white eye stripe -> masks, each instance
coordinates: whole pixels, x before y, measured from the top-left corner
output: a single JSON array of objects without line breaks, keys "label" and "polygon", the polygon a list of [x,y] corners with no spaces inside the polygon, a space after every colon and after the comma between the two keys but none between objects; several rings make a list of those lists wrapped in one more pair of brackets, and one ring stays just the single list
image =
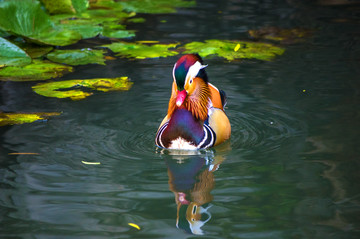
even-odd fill
[{"label": "white eye stripe", "polygon": [[207,67],[207,65],[203,65],[198,61],[195,63],[191,66],[190,66],[187,74],[185,80],[186,78],[185,84],[186,86],[186,83],[190,83],[191,85],[190,80],[191,80],[196,77],[196,76],[199,72],[202,69],[206,67]]},{"label": "white eye stripe", "polygon": [[173,77],[173,79],[176,83],[175,72],[175,71],[177,63],[175,63],[173,69],[172,73]]}]

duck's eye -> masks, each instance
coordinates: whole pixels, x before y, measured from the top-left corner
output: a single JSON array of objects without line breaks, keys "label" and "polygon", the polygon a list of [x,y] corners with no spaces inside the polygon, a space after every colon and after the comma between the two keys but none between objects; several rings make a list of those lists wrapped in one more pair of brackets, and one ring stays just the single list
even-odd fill
[{"label": "duck's eye", "polygon": [[193,80],[194,79],[190,79],[189,83],[192,84]]}]

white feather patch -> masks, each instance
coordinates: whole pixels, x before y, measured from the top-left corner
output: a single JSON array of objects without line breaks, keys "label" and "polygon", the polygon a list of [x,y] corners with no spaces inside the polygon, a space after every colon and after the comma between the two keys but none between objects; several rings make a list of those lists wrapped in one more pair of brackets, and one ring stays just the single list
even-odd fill
[{"label": "white feather patch", "polygon": [[197,147],[192,144],[184,139],[180,137],[176,138],[178,139],[173,140],[168,148],[171,149],[175,149],[192,150],[197,150]]}]

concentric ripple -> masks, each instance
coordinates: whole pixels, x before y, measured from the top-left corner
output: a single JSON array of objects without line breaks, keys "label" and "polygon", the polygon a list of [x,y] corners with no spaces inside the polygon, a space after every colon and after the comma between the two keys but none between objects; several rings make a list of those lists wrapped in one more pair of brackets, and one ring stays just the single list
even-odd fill
[{"label": "concentric ripple", "polygon": [[303,134],[306,128],[300,119],[296,116],[290,114],[294,112],[275,104],[258,103],[255,105],[246,105],[238,110],[231,109],[227,111],[232,127],[231,145],[233,149],[238,148],[251,148],[260,147],[264,150],[271,150],[279,147],[282,142],[290,137],[294,137]]}]

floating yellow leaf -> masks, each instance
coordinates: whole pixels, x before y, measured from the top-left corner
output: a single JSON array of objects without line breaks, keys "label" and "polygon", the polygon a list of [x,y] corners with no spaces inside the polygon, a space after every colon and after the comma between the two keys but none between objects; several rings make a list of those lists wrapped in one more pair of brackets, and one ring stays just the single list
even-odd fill
[{"label": "floating yellow leaf", "polygon": [[98,162],[94,162],[80,161],[84,164],[89,165],[99,165],[102,163]]},{"label": "floating yellow leaf", "polygon": [[32,87],[35,92],[39,94],[47,97],[66,98],[70,98],[73,100],[80,100],[85,98],[93,94],[92,92],[84,92],[81,88],[89,88],[93,90],[101,91],[105,92],[112,91],[122,91],[129,90],[133,84],[128,77],[120,77],[116,78],[102,78],[92,79],[76,80],[60,81],[45,83],[41,83],[36,85]]},{"label": "floating yellow leaf", "polygon": [[147,43],[148,44],[152,44],[159,43],[159,41],[144,40],[140,41],[136,41],[137,43],[146,44]]},{"label": "floating yellow leaf", "polygon": [[128,225],[133,227],[139,230],[142,229],[136,224],[132,223],[128,223]]},{"label": "floating yellow leaf", "polygon": [[235,46],[234,51],[237,52],[239,50],[241,45],[239,43]]},{"label": "floating yellow leaf", "polygon": [[27,123],[31,123],[37,121],[46,120],[51,116],[56,116],[62,114],[57,112],[50,113],[46,113],[42,112],[43,113],[0,113],[0,126],[11,125]]}]

